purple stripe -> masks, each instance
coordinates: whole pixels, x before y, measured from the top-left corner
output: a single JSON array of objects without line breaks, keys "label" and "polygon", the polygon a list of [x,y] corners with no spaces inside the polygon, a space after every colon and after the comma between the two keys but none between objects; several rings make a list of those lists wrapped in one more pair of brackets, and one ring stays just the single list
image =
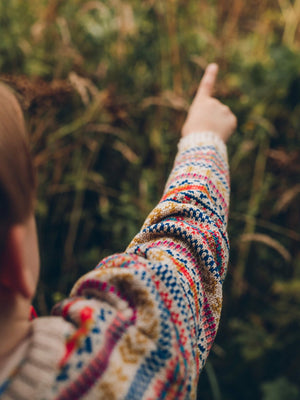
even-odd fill
[{"label": "purple stripe", "polygon": [[120,311],[112,323],[105,333],[104,343],[101,349],[92,361],[86,366],[78,377],[76,381],[74,381],[62,391],[56,399],[57,400],[76,400],[89,391],[92,387],[99,379],[107,368],[111,354],[113,351],[117,343],[128,327],[134,323],[135,318],[125,319]]}]

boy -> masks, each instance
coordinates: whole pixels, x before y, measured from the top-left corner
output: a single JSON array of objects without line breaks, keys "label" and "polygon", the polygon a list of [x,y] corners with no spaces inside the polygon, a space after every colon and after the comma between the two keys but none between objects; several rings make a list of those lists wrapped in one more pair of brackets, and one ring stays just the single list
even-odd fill
[{"label": "boy", "polygon": [[222,298],[221,288],[227,267],[228,245],[226,230],[229,194],[229,179],[225,143],[236,127],[236,119],[228,108],[211,97],[219,67],[212,63],[206,70],[183,127],[178,154],[161,201],[148,217],[142,229],[124,253],[108,257],[76,283],[69,298],[56,306],[53,311],[53,316],[29,321],[30,304],[35,293],[39,271],[39,258],[34,213],[35,183],[34,174],[27,146],[23,115],[13,94],[4,86],[0,85],[0,219],[0,397],[4,399],[195,399],[198,376],[203,367],[214,339],[219,321]]}]

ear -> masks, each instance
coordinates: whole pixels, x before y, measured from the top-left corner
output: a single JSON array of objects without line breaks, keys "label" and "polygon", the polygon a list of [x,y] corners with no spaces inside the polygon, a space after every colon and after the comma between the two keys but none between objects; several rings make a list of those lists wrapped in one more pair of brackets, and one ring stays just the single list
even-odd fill
[{"label": "ear", "polygon": [[26,238],[26,228],[22,225],[14,225],[9,230],[5,247],[1,255],[0,266],[1,264],[0,273],[0,285],[13,294],[19,294],[28,299],[32,297],[32,293],[26,260],[24,256],[24,249]]}]

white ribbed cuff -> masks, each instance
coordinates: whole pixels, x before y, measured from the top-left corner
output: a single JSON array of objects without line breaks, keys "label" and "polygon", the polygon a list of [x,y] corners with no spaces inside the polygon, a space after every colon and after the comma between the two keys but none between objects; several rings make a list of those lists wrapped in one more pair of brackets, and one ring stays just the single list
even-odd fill
[{"label": "white ribbed cuff", "polygon": [[227,161],[227,150],[226,145],[219,136],[215,133],[211,131],[205,131],[201,132],[194,132],[189,134],[181,139],[178,144],[178,150],[181,152],[189,149],[195,146],[202,146],[213,145],[225,160]]}]

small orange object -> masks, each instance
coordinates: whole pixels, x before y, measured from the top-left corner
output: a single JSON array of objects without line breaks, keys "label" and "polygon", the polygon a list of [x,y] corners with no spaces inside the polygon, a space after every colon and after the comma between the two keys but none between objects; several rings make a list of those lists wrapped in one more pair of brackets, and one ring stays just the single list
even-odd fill
[{"label": "small orange object", "polygon": [[31,306],[30,311],[29,320],[32,321],[34,319],[38,318],[38,316],[36,312],[36,311],[33,306]]},{"label": "small orange object", "polygon": [[92,308],[87,306],[83,308],[80,312],[80,326],[76,332],[67,339],[65,353],[63,357],[60,362],[60,367],[62,367],[68,360],[75,349],[79,347],[81,339],[88,333],[91,323],[93,320],[93,310]]}]

